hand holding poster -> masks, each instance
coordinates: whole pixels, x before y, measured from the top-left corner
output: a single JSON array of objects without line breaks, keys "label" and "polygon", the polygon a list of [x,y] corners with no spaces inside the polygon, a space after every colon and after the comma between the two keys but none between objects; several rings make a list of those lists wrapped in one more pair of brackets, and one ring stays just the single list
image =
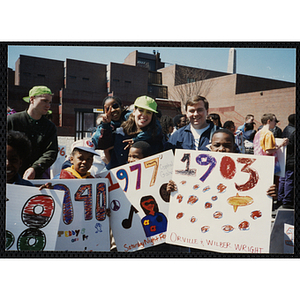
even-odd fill
[{"label": "hand holding poster", "polygon": [[54,179],[50,180],[31,180],[32,184],[39,185],[51,182],[54,190],[60,190],[65,191],[59,227],[57,234],[57,242],[55,250],[60,251],[110,251],[109,225],[109,221],[106,215],[106,209],[108,201],[107,179]]},{"label": "hand holding poster", "polygon": [[116,243],[118,251],[134,251],[150,247],[165,242],[166,234],[169,196],[166,192],[166,186],[172,176],[173,164],[173,152],[171,150],[142,159],[135,162],[118,167],[103,175],[108,177],[110,181],[110,185],[109,189],[110,193],[111,223],[112,230]]},{"label": "hand holding poster", "polygon": [[177,186],[177,191],[172,193],[170,203],[168,219],[167,243],[189,247],[220,252],[253,253],[268,253],[269,249],[272,199],[267,196],[266,192],[273,182],[274,162],[274,157],[236,154],[187,150],[176,150],[174,161],[173,180]]},{"label": "hand holding poster", "polygon": [[61,213],[64,193],[60,191],[56,191],[48,190],[40,191],[36,188],[27,186],[7,184],[6,189],[6,250],[17,250],[21,251],[25,250],[34,251],[50,251],[55,250],[56,240]]}]

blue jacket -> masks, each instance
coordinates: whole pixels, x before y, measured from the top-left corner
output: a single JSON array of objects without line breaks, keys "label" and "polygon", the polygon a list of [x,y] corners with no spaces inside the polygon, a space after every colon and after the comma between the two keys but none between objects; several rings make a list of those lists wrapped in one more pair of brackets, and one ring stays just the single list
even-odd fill
[{"label": "blue jacket", "polygon": [[[174,132],[166,143],[164,149],[165,150],[166,150],[173,149],[171,150],[180,149],[184,149],[197,150],[197,149],[194,148],[194,138],[190,128],[191,124],[189,124],[185,126]],[[214,127],[215,128],[213,123],[210,123],[208,129],[202,133],[202,134],[200,138],[198,150],[202,150],[205,151],[209,151],[209,150],[206,146],[210,143],[211,135],[213,131]],[[220,127],[216,127],[217,130]]]}]

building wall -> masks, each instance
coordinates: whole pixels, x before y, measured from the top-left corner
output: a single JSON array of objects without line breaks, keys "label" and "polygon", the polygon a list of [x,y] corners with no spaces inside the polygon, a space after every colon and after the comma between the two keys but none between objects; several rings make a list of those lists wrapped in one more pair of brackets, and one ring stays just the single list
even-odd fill
[{"label": "building wall", "polygon": [[265,113],[274,113],[279,121],[281,122],[276,125],[282,129],[288,125],[288,116],[296,112],[296,87],[290,87],[288,88],[276,89],[259,92],[240,94],[236,95],[234,103],[235,105],[235,111],[244,116],[245,117],[248,113],[252,113],[255,117],[256,123],[261,125],[261,116]]},{"label": "building wall", "polygon": [[113,95],[120,97],[124,105],[131,105],[139,95],[147,94],[148,86],[148,70],[142,67],[138,67],[122,64],[114,63],[110,63],[109,68],[110,73],[109,82],[109,93],[113,93]]},{"label": "building wall", "polygon": [[50,59],[20,55],[20,56],[16,63],[15,70],[15,85],[24,86],[30,88],[36,85],[45,85],[49,87],[54,94],[54,95],[58,95],[60,89],[63,85],[63,80],[64,72],[63,74],[64,66],[64,62],[56,60]]},{"label": "building wall", "polygon": [[106,92],[106,65],[75,60],[70,59],[66,59],[65,66],[65,89],[92,92],[97,93],[101,93]]}]

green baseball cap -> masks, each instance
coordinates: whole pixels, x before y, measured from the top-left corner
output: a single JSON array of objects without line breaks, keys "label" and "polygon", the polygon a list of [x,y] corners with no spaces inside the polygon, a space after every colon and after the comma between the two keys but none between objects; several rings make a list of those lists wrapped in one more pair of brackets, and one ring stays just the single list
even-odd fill
[{"label": "green baseball cap", "polygon": [[53,94],[49,88],[45,86],[34,86],[29,92],[29,96],[23,98],[24,101],[29,103],[30,97],[34,97],[35,96],[49,94],[49,95],[53,95]]},{"label": "green baseball cap", "polygon": [[156,111],[157,105],[157,104],[154,99],[148,96],[141,96],[135,99],[134,105],[135,107],[139,107],[150,111],[155,113],[159,113]]}]

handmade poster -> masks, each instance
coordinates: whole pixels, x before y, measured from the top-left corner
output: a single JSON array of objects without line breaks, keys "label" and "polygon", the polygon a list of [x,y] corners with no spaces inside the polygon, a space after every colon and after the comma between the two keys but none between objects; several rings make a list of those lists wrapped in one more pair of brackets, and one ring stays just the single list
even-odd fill
[{"label": "handmade poster", "polygon": [[55,250],[57,233],[62,209],[62,205],[64,194],[62,191],[48,190],[39,191],[37,187],[31,187],[20,185],[6,184],[6,250],[25,251],[23,250],[34,251],[51,251]]},{"label": "handmade poster", "polygon": [[[286,159],[286,146],[284,146],[277,150],[276,153],[279,162],[280,168],[280,172],[276,173],[275,175],[282,177],[285,177],[285,173]],[[281,144],[283,139],[281,138],[276,138],[276,145]]]},{"label": "handmade poster", "polygon": [[30,180],[34,185],[39,186],[50,181],[54,190],[59,190],[64,191],[64,196],[59,227],[57,233],[56,251],[110,251],[109,222],[106,211],[108,200],[108,179],[53,179],[51,180]]},{"label": "handmade poster", "polygon": [[111,170],[109,174],[110,185],[109,192],[110,190],[111,227],[118,251],[134,251],[143,249],[166,242],[167,219],[169,202],[169,197],[166,191],[166,187],[172,175],[173,165],[173,152],[170,150],[165,152],[136,161]]},{"label": "handmade poster", "polygon": [[61,169],[62,166],[67,156],[66,153],[66,146],[64,146],[60,145],[58,148],[58,154],[56,159],[54,163],[51,165],[50,170],[50,178],[52,178],[56,175],[60,173]]},{"label": "handmade poster", "polygon": [[168,218],[167,243],[194,248],[219,252],[238,253],[268,253],[269,249],[271,221],[271,213],[272,201],[271,197],[267,196],[266,192],[273,182],[274,162],[274,157],[201,151],[187,150],[175,150],[173,175],[172,179],[177,184],[177,191],[171,193]]},{"label": "handmade poster", "polygon": [[289,224],[284,223],[284,253],[293,254],[294,252],[294,226]]}]

